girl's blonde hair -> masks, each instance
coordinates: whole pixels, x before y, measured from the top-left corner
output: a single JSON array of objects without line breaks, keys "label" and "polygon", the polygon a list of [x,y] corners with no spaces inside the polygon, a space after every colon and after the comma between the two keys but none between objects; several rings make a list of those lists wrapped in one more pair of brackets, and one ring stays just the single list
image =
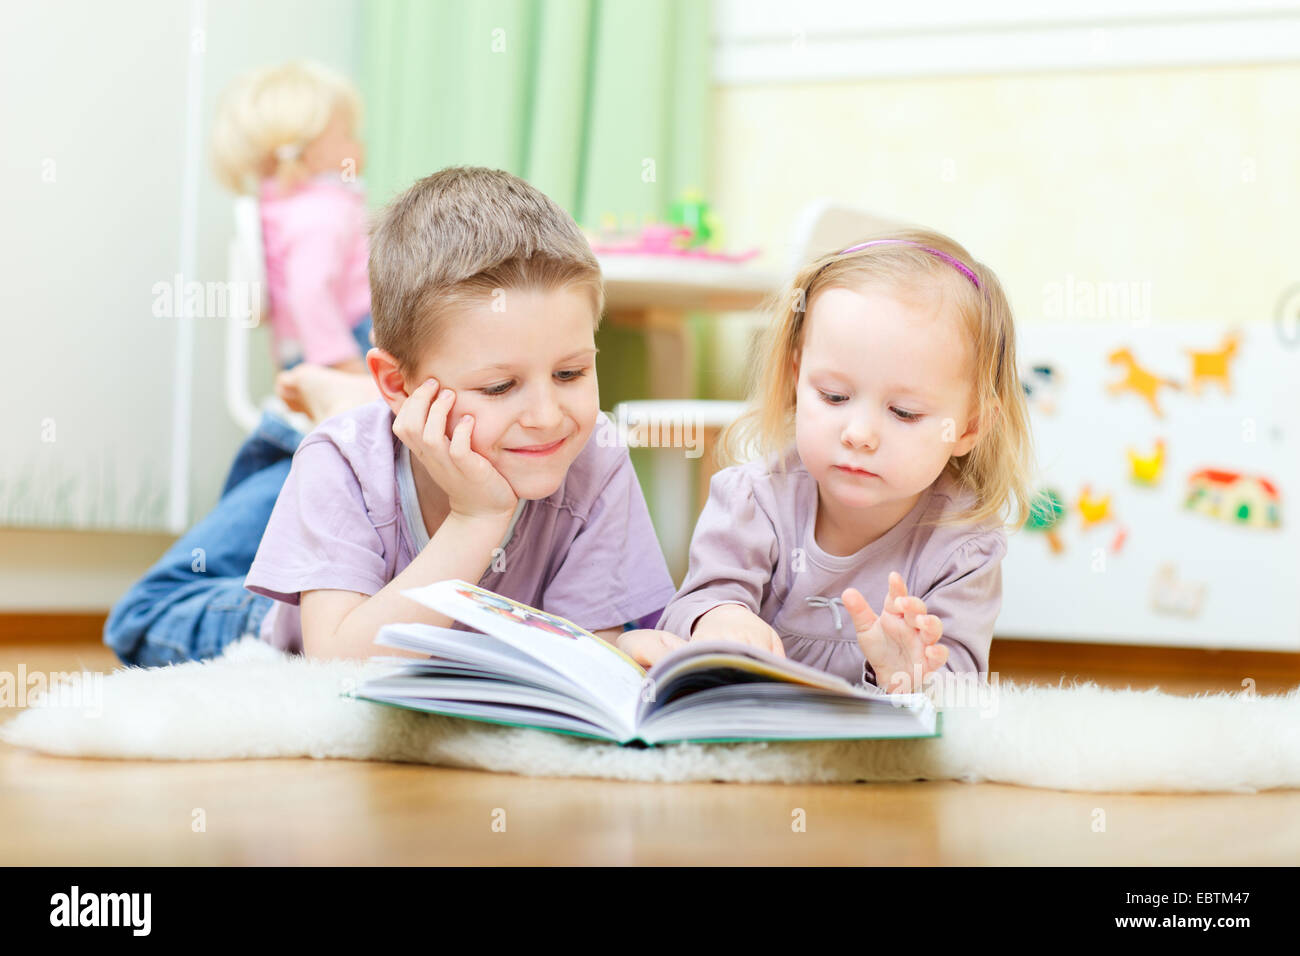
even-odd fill
[{"label": "girl's blonde hair", "polygon": [[297,61],[256,70],[239,77],[220,99],[211,147],[213,164],[218,179],[236,194],[255,193],[261,180],[274,175],[282,189],[290,188],[308,177],[301,155],[303,149],[324,132],[336,110],[343,110],[355,130],[361,123],[362,105],[359,93],[348,79],[315,62]]},{"label": "girl's blonde hair", "polygon": [[[973,505],[931,523],[936,525],[981,524],[1015,506],[1017,513],[1007,524],[1018,530],[1030,516],[1034,480],[1034,461],[1027,405],[1017,369],[1014,326],[1010,306],[994,273],[953,240],[930,230],[911,228],[873,237],[906,240],[874,245],[851,252],[825,254],[802,268],[772,306],[773,320],[757,341],[757,361],[750,361],[750,408],[720,434],[719,458],[724,466],[771,455],[778,468],[784,469],[785,453],[794,440],[797,376],[794,365],[804,342],[808,313],[818,293],[831,288],[859,289],[878,284],[902,294],[937,291],[944,295],[974,351],[973,407],[982,429],[975,445],[965,456],[950,458],[945,468],[962,487],[974,493]],[[921,247],[935,249],[964,263],[980,281],[978,289],[957,267]]]}]

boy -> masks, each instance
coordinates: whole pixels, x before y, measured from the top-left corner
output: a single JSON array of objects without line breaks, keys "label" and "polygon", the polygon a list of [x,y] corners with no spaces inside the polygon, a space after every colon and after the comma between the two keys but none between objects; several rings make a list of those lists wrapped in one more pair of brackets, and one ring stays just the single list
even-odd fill
[{"label": "boy", "polygon": [[[594,336],[604,306],[599,265],[573,219],[539,191],[505,172],[456,166],[416,182],[384,212],[372,235],[369,266],[375,347],[365,361],[382,398],[324,421],[300,443],[245,582],[248,590],[276,602],[261,621],[260,634],[276,646],[318,657],[364,657],[381,651],[372,641],[381,626],[398,621],[464,627],[400,594],[405,589],[457,577],[566,618],[618,645],[627,628],[652,628],[674,590],[626,449],[588,441],[596,427],[610,427],[598,404]],[[384,647],[382,654],[426,656]]]}]

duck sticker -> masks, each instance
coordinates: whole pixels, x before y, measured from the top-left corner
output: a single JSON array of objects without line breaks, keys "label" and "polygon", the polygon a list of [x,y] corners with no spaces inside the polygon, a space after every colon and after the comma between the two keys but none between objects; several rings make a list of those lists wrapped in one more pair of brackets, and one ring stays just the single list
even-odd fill
[{"label": "duck sticker", "polygon": [[1095,525],[1112,519],[1111,506],[1111,493],[1101,497],[1094,495],[1089,484],[1084,484],[1076,502],[1085,530]]},{"label": "duck sticker", "polygon": [[1146,486],[1154,486],[1159,484],[1163,471],[1166,445],[1163,439],[1157,439],[1153,450],[1146,454],[1141,454],[1130,446],[1127,450],[1131,480],[1136,484]]}]

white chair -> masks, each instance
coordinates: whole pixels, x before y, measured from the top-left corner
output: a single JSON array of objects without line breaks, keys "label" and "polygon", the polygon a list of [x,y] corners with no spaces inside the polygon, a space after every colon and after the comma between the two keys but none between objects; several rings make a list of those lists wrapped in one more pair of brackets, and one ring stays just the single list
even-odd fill
[{"label": "white chair", "polygon": [[235,231],[228,249],[228,267],[230,302],[230,313],[227,324],[225,365],[225,399],[228,411],[243,430],[251,432],[261,418],[258,407],[250,396],[249,367],[250,330],[259,325],[269,309],[260,215],[257,200],[250,196],[240,196],[234,202],[233,211]]},{"label": "white chair", "polygon": [[[695,513],[699,514],[707,500],[711,476],[718,470],[714,455],[714,447],[720,431],[741,415],[747,404],[741,401],[702,400],[632,400],[616,404],[610,415],[615,425],[628,424],[628,440],[632,447],[682,447],[666,443],[665,436],[682,437],[685,442],[698,437],[701,443],[695,495]],[[663,470],[656,469],[657,481]]]},{"label": "white chair", "polygon": [[790,255],[787,265],[787,274],[793,276],[806,262],[830,252],[837,252],[870,235],[884,233],[903,224],[856,207],[845,205],[830,199],[820,199],[806,205],[795,222],[789,249]]}]

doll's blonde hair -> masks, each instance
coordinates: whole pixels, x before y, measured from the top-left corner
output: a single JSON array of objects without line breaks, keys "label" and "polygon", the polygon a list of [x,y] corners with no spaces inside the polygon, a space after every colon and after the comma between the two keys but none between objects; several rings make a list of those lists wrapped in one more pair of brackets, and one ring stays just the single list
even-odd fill
[{"label": "doll's blonde hair", "polygon": [[220,182],[235,193],[256,193],[260,180],[274,176],[284,190],[308,177],[301,151],[324,132],[336,110],[343,110],[355,130],[362,119],[362,103],[358,91],[347,78],[313,61],[295,61],[255,70],[240,76],[224,93],[219,104],[211,145],[212,164]]},{"label": "doll's blonde hair", "polygon": [[[981,524],[1015,506],[1016,515],[1005,524],[1020,529],[1030,514],[1035,475],[1028,409],[1017,368],[1014,325],[1010,306],[995,274],[952,239],[930,230],[911,227],[864,239],[902,239],[849,252],[825,254],[802,268],[771,306],[773,320],[757,341],[757,360],[750,362],[750,399],[747,411],[724,430],[719,440],[719,459],[724,465],[768,456],[781,469],[786,451],[794,441],[797,375],[793,364],[803,345],[808,316],[819,293],[831,288],[860,290],[872,285],[905,296],[938,292],[973,349],[972,408],[982,428],[975,445],[965,456],[951,457],[945,467],[960,486],[975,493],[973,505],[932,522],[936,525]],[[957,267],[921,247],[936,249],[964,263],[979,279],[979,289]]]}]

